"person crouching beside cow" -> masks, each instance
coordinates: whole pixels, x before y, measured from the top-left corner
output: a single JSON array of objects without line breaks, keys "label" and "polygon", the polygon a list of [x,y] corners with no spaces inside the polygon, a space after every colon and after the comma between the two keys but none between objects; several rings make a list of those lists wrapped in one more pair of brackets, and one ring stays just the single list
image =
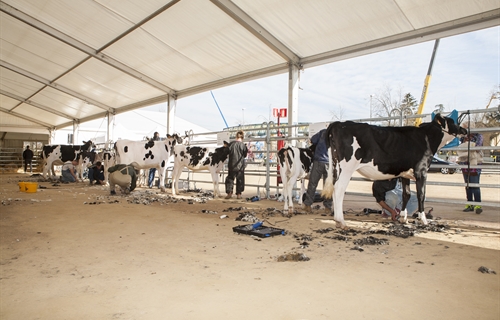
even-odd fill
[{"label": "person crouching beside cow", "polygon": [[76,160],[71,160],[73,161],[68,161],[63,164],[61,171],[61,177],[60,179],[62,183],[77,182],[76,167],[78,165],[78,161]]},{"label": "person crouching beside cow", "polygon": [[88,174],[89,182],[90,185],[94,185],[94,180],[96,184],[103,185],[105,184],[104,179],[104,171],[105,169],[100,160],[93,165],[89,168]]},{"label": "person crouching beside cow", "polygon": [[115,186],[118,185],[121,189],[123,193],[128,194],[136,188],[137,177],[137,173],[135,167],[138,167],[137,163],[134,167],[134,162],[128,165],[124,164],[118,164],[107,169],[109,173],[110,195],[116,195]]}]

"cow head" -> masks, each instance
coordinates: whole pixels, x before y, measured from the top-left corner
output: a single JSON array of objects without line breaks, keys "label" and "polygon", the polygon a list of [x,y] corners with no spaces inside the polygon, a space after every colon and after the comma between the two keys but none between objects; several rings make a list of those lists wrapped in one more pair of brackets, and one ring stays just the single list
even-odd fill
[{"label": "cow head", "polygon": [[81,150],[85,151],[89,151],[92,149],[90,148],[95,148],[95,147],[94,143],[90,140],[88,141],[83,141],[83,146],[82,144]]},{"label": "cow head", "polygon": [[229,144],[226,140],[225,142],[224,140],[223,145],[224,146],[216,148],[213,155],[212,156],[212,164],[223,163],[228,157],[230,152],[229,151]]},{"label": "cow head", "polygon": [[455,121],[451,118],[443,116],[439,113],[435,115],[433,122],[437,123],[441,128],[442,131],[448,134],[456,137],[458,135],[463,135],[467,134],[467,130],[459,125],[455,123]]},{"label": "cow head", "polygon": [[81,153],[80,152],[77,156],[77,159],[81,160],[81,161],[83,168],[86,168],[91,166],[96,160],[96,156],[97,156],[96,152],[85,151]]},{"label": "cow head", "polygon": [[182,136],[181,138],[177,133],[173,134],[174,135],[167,134],[167,138],[172,144],[171,143],[172,148],[175,144],[182,144],[183,140]]}]

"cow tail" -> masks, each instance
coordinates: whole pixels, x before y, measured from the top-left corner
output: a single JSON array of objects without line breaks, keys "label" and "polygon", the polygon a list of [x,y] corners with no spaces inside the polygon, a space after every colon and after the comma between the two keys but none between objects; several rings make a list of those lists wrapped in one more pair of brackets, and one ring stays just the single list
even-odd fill
[{"label": "cow tail", "polygon": [[338,179],[338,174],[340,171],[337,150],[332,134],[328,133],[334,130],[329,128],[328,128],[325,136],[327,148],[327,152],[329,160],[329,164],[327,172],[327,177],[325,181],[322,193],[322,196],[326,198],[332,198],[334,190],[334,184]]},{"label": "cow tail", "polygon": [[285,173],[287,177],[289,177],[291,173],[290,170],[290,164],[289,159],[290,153],[290,149],[287,149],[284,153],[284,157],[286,169],[286,173]]}]

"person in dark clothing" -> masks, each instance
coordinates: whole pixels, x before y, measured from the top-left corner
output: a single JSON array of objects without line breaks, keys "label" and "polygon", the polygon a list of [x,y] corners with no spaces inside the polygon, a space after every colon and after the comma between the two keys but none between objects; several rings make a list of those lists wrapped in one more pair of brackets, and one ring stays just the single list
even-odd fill
[{"label": "person in dark clothing", "polygon": [[[391,219],[395,221],[397,216],[401,210],[402,206],[402,201],[403,191],[398,184],[399,177],[388,180],[382,180],[374,181],[372,188],[372,193],[375,198],[377,203],[382,207],[382,217],[391,217]],[[406,208],[409,215],[413,214],[418,208],[417,196],[415,192],[411,192]]]},{"label": "person in dark clothing", "polygon": [[[329,164],[327,144],[325,138],[326,129],[322,129],[311,137],[311,142],[314,148],[314,156],[307,189],[304,199],[304,209],[307,214],[312,212],[311,206],[314,202],[316,190],[320,179],[323,178],[323,183],[327,177]],[[328,213],[331,213],[333,201],[334,200],[325,198],[323,202],[325,209]]]},{"label": "person in dark clothing", "polygon": [[27,171],[27,167],[29,164],[30,171],[32,174],[32,166],[33,152],[28,145],[27,147],[26,145],[26,149],[24,150],[22,155],[24,160],[24,170],[25,174]]},{"label": "person in dark clothing", "polygon": [[227,196],[226,195],[225,199],[230,199],[233,194],[234,181],[236,178],[236,191],[237,199],[242,199],[242,192],[244,191],[245,183],[244,171],[246,166],[245,159],[247,155],[248,151],[246,144],[242,142],[244,138],[244,132],[240,130],[236,134],[236,140],[229,144],[228,174],[225,180],[225,184]]},{"label": "person in dark clothing", "polygon": [[[152,188],[153,186],[154,179],[156,172],[156,168],[150,168],[149,172],[148,183],[149,188]],[[152,137],[151,141],[159,141],[160,139],[159,133],[157,132],[155,132],[153,138]],[[159,183],[158,186],[159,188]]]},{"label": "person in dark clothing", "polygon": [[91,185],[95,182],[95,183],[100,185],[104,185],[104,167],[101,162],[97,161],[94,165],[89,168],[88,176],[90,185]]}]

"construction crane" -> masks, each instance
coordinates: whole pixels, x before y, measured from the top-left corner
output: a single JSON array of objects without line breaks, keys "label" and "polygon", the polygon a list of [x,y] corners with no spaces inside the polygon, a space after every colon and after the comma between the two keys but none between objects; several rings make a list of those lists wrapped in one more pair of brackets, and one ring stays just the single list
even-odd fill
[{"label": "construction crane", "polygon": [[[428,87],[430,82],[433,65],[436,53],[439,45],[440,39],[436,39],[435,42],[433,51],[426,78],[425,77],[424,85],[418,110],[417,111],[416,115],[422,114],[424,107],[427,95]],[[415,121],[415,126],[419,126],[422,122],[422,118],[417,118]]]}]

